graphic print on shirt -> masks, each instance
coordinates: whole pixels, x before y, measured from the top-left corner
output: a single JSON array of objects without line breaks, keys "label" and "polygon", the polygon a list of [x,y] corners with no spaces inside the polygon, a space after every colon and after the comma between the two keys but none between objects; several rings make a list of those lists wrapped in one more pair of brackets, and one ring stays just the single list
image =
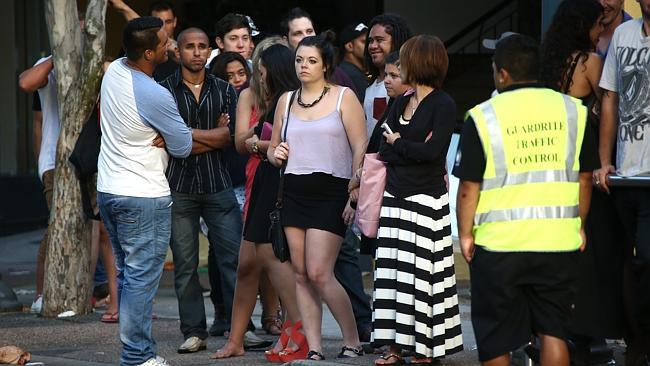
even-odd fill
[{"label": "graphic print on shirt", "polygon": [[644,140],[646,126],[650,124],[650,105],[648,101],[650,97],[650,48],[618,47],[616,53],[621,72],[620,77],[619,116],[620,122],[618,128],[618,143],[634,143]]}]

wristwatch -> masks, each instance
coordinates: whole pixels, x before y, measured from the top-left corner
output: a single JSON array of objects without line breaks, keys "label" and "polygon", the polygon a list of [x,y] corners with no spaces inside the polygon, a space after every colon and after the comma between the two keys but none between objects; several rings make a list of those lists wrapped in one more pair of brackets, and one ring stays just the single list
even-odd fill
[{"label": "wristwatch", "polygon": [[257,142],[258,141],[254,141],[252,144],[252,152],[255,154],[259,154],[259,150]]}]

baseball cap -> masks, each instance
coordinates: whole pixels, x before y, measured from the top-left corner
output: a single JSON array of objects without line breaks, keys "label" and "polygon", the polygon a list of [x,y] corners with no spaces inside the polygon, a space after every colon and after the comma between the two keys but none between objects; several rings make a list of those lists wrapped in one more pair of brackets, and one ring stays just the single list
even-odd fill
[{"label": "baseball cap", "polygon": [[520,33],[512,32],[509,31],[507,32],[502,33],[498,39],[483,39],[482,42],[483,47],[490,50],[495,50],[498,42],[510,36],[519,34]]},{"label": "baseball cap", "polygon": [[259,30],[255,24],[250,16],[241,14],[246,20],[247,24],[248,23],[251,30],[251,36],[255,37],[256,36],[260,34]]},{"label": "baseball cap", "polygon": [[358,37],[363,34],[367,33],[368,27],[363,23],[358,23],[356,24],[352,24],[345,27],[341,30],[338,38],[339,40],[339,44],[342,46]]}]

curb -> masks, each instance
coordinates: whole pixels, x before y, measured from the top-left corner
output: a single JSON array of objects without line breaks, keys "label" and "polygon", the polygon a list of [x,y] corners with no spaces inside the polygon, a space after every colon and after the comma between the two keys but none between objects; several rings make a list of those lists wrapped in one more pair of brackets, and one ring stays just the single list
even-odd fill
[{"label": "curb", "polygon": [[35,354],[32,354],[32,359],[30,362],[35,366],[41,366],[39,365],[48,366],[114,366],[117,364],[107,363],[101,363],[84,361],[67,358],[57,357],[43,356]]},{"label": "curb", "polygon": [[338,363],[326,361],[326,360],[322,361],[308,360],[296,360],[291,362],[283,364],[283,366],[341,366],[342,364],[343,363]]}]

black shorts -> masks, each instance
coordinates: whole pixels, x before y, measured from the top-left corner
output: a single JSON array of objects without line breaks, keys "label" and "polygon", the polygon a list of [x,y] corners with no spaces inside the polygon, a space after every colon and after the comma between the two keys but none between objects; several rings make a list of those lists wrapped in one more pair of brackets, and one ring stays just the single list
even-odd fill
[{"label": "black shorts", "polygon": [[471,283],[471,316],[478,349],[479,361],[487,361],[515,350],[529,342],[532,334],[543,334],[565,339],[573,305],[575,290],[576,269],[579,252],[532,253],[528,252],[490,252],[477,245],[475,253],[470,265]]}]

